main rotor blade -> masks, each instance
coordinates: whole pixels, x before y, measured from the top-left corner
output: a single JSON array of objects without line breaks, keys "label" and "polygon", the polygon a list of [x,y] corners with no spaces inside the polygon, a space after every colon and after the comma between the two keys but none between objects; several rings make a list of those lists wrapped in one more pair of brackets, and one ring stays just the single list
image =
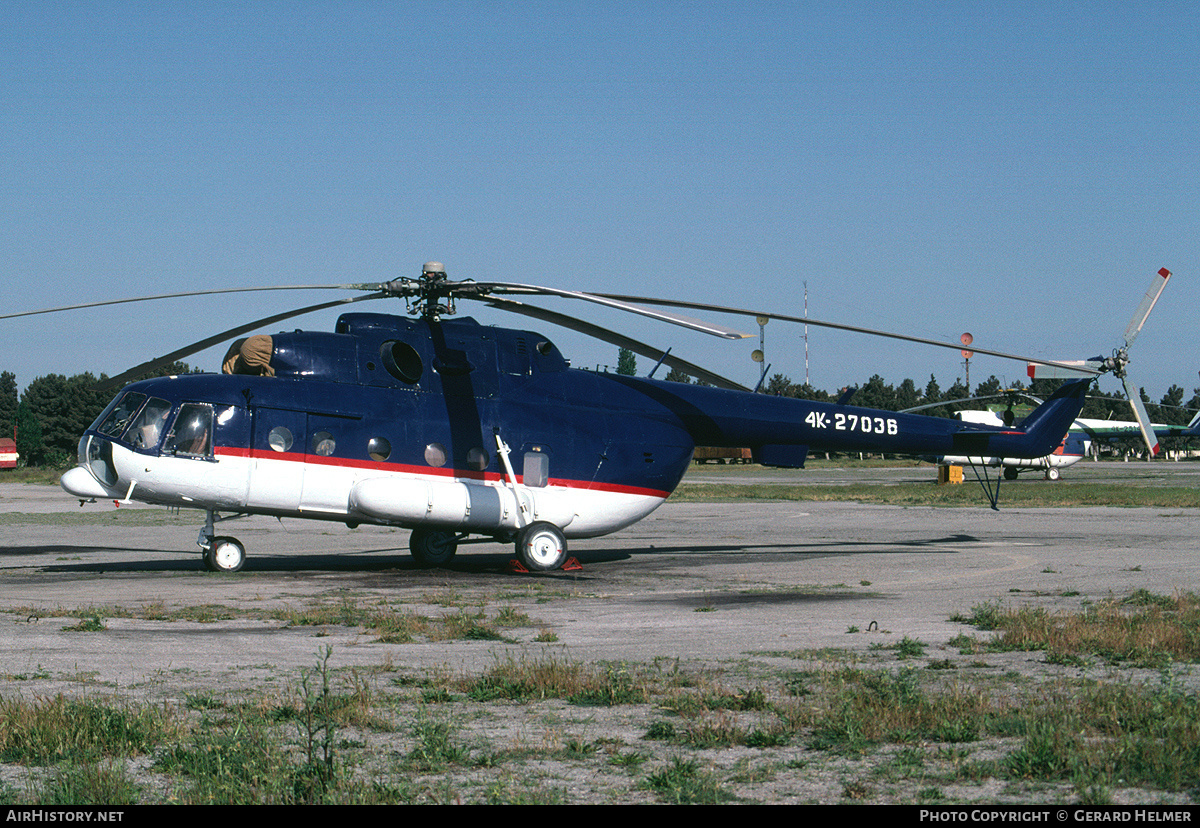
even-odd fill
[{"label": "main rotor blade", "polygon": [[1165,268],[1161,268],[1156,275],[1129,324],[1124,334],[1125,347],[1127,348],[1133,343],[1163,291],[1172,274]]},{"label": "main rotor blade", "polygon": [[[602,297],[624,302],[669,306],[756,317],[760,316],[773,319],[901,340],[961,351],[963,347],[961,342],[951,343],[857,326],[822,321],[809,317],[799,317],[764,311],[758,311],[700,303],[612,294],[594,294]],[[979,348],[973,343],[970,349],[976,354],[983,354],[1002,358],[1082,371],[1082,375],[1100,375],[1102,371],[1081,369],[1074,365]]]},{"label": "main rotor blade", "polygon": [[664,364],[705,381],[717,387],[745,391],[750,389],[705,369],[646,344],[573,317],[511,300],[491,296],[487,301],[490,306],[524,315],[581,333],[657,361],[661,360]]},{"label": "main rotor blade", "polygon": [[471,283],[471,291],[463,291],[456,294],[470,298],[470,292],[478,292],[484,296],[492,294],[544,295],[582,300],[659,320],[730,340],[749,338],[751,335],[718,324],[660,311],[655,311],[630,304],[619,297],[514,283],[489,282],[485,283]]},{"label": "main rotor blade", "polygon": [[1127,375],[1121,378],[1133,411],[1135,419],[1151,457],[1157,456],[1160,448],[1158,441],[1151,424],[1147,411],[1139,393],[1137,393]]},{"label": "main rotor blade", "polygon": [[117,299],[35,310],[0,315],[0,319],[5,319],[114,305],[166,299],[196,297],[200,296],[247,292],[294,290],[379,290],[380,284],[343,284],[341,285],[308,285],[274,286],[217,289]]},{"label": "main rotor blade", "polygon": [[1011,400],[1015,397],[1024,397],[1036,401],[1037,404],[1041,404],[1042,400],[1022,392],[1013,391],[1008,393],[1001,393],[953,399],[927,404],[901,410],[901,413],[915,413],[928,409],[965,403],[977,402],[996,399]]},{"label": "main rotor blade", "polygon": [[97,390],[108,390],[123,385],[136,378],[211,347],[269,324],[321,310],[355,302],[386,297],[391,294],[384,292],[370,294],[330,301],[274,315],[235,327],[150,361],[145,362],[118,375],[101,381],[97,386]]}]

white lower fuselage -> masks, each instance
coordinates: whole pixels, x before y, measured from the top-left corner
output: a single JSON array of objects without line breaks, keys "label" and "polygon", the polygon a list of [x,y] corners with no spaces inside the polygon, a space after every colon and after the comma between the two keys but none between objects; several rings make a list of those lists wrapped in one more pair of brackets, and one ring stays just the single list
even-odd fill
[{"label": "white lower fuselage", "polygon": [[330,462],[320,462],[321,458],[256,457],[245,451],[220,451],[211,459],[148,455],[117,444],[112,446],[112,466],[117,475],[114,483],[101,482],[83,465],[63,475],[62,486],[79,498],[127,500],[204,510],[339,521],[353,525],[367,523],[409,527],[425,526],[483,534],[506,534],[539,519],[557,525],[570,538],[594,537],[617,531],[647,516],[666,499],[665,494],[631,487],[602,486],[550,479],[545,486],[533,487],[493,474],[465,477],[433,471],[388,471]]}]

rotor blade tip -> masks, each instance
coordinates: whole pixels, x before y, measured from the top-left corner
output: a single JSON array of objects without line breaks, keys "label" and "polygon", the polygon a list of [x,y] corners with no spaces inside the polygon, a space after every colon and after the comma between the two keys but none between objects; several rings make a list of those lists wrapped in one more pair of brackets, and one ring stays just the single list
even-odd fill
[{"label": "rotor blade tip", "polygon": [[1164,267],[1158,271],[1159,275],[1166,279],[1172,275],[1170,271]]}]

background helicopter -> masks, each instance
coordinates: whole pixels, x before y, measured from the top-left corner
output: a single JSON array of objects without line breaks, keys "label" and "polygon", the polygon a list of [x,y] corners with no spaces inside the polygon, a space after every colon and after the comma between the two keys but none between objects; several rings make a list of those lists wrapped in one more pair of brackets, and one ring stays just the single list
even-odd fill
[{"label": "background helicopter", "polygon": [[[368,285],[325,285],[362,294],[260,319],[153,360],[108,381],[111,386],[257,328],[321,308],[376,298],[404,297],[413,318],[363,313],[343,313],[334,332],[291,332],[236,342],[222,374],[195,374],[142,380],[124,388],[80,439],[79,465],[63,475],[62,486],[81,500],[111,498],[202,509],[208,517],[198,539],[206,567],[230,572],[242,568],[246,552],[240,541],[216,534],[215,523],[248,513],[401,526],[411,529],[410,549],[420,564],[444,565],[470,536],[515,543],[518,559],[530,570],[558,569],[566,558],[566,539],[606,535],[645,517],[666,499],[687,469],[695,445],[750,446],[758,463],[802,468],[809,449],[1037,457],[1052,452],[1081,408],[1088,379],[1069,381],[1018,426],[996,427],[918,415],[759,394],[678,358],[580,320],[502,296],[558,296],[617,308],[730,339],[744,336],[728,328],[643,306],[672,306],[795,321],[946,347],[958,345],[785,315],[668,300],[575,292],[515,283],[450,281],[440,263],[430,262],[419,279]],[[573,369],[554,345],[537,332],[481,326],[470,318],[450,319],[461,299],[472,299],[598,337],[706,380],[699,386]],[[1089,376],[1125,368],[1123,353],[1109,365],[1048,364]],[[145,299],[131,299],[10,315],[15,316]],[[1029,361],[1026,357],[976,349],[980,353]]]},{"label": "background helicopter", "polygon": [[[1079,461],[1090,449],[1093,440],[1103,435],[1139,433],[1145,443],[1150,459],[1160,451],[1159,436],[1196,436],[1200,431],[1200,414],[1185,427],[1151,424],[1145,405],[1130,380],[1126,368],[1129,361],[1128,353],[1173,274],[1163,267],[1156,274],[1124,332],[1122,343],[1110,357],[1052,365],[1030,362],[1027,373],[1031,379],[1082,377],[1097,369],[1110,370],[1121,379],[1134,417],[1133,421],[1110,421],[1076,418],[1058,448],[1046,455],[1036,458],[950,455],[927,457],[933,462],[945,465],[965,465],[1002,468],[1004,479],[1015,480],[1021,471],[1042,470],[1048,480],[1059,480],[1061,470]],[[1040,405],[1044,401],[1020,389],[1011,389],[1003,394],[967,398],[959,401],[964,403],[992,399],[1006,399],[1007,406],[1002,413],[966,410],[958,412],[959,418],[966,421],[997,426],[1011,425],[1015,420],[1014,409],[1017,399],[1022,397]],[[915,412],[944,405],[939,403],[906,410]],[[963,345],[970,345],[970,334],[963,334]],[[971,351],[962,351],[965,357],[971,357]]]},{"label": "background helicopter", "polygon": [[[1059,480],[1062,470],[1075,464],[1090,452],[1095,442],[1115,440],[1135,436],[1140,443],[1142,438],[1139,424],[1134,420],[1108,420],[1080,417],[1073,422],[1060,447],[1050,454],[1039,458],[1014,458],[945,456],[930,459],[940,464],[955,465],[985,464],[994,467],[1002,467],[1005,480],[1015,480],[1023,471],[1042,471],[1047,480]],[[1187,425],[1151,424],[1150,429],[1157,441],[1167,437],[1200,437],[1200,413],[1197,413]],[[1012,421],[1011,406],[1001,413],[991,410],[977,411],[965,410],[957,413],[962,420],[999,426]],[[1043,400],[1016,390],[1012,395],[1026,397],[1039,404]]]}]

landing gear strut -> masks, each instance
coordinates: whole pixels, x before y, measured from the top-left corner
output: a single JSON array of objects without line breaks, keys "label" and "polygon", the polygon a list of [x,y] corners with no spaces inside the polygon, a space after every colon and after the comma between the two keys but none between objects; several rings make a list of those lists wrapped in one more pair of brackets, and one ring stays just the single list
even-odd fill
[{"label": "landing gear strut", "polygon": [[247,558],[245,548],[236,538],[226,536],[214,537],[215,522],[245,516],[240,514],[227,516],[222,518],[210,509],[207,513],[205,525],[200,531],[197,541],[201,551],[203,565],[206,570],[216,572],[238,572],[244,565]]}]

